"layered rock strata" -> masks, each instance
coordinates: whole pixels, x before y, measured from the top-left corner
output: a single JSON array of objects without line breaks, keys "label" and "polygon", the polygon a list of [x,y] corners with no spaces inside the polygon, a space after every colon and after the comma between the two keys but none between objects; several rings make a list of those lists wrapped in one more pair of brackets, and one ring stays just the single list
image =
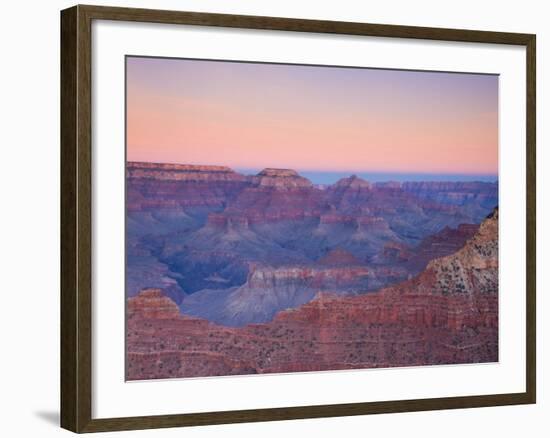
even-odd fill
[{"label": "layered rock strata", "polygon": [[320,293],[314,299],[298,308],[279,312],[271,323],[247,325],[241,328],[223,327],[201,319],[179,315],[178,306],[157,290],[147,290],[128,300],[127,359],[127,376],[129,380],[244,374],[446,364],[491,362],[498,361],[498,209],[481,224],[475,235],[457,253],[432,260],[424,272],[409,280],[370,294],[354,296],[338,296],[331,293]]},{"label": "layered rock strata", "polygon": [[[254,175],[245,175],[224,166],[212,166],[129,162],[127,166],[127,211],[126,220],[127,296],[135,296],[142,288],[160,288],[180,306],[186,300],[195,310],[206,308],[202,303],[208,296],[214,304],[234,307],[208,312],[196,311],[198,316],[216,315],[214,321],[230,325],[269,321],[275,313],[285,308],[300,305],[311,299],[318,290],[355,294],[359,285],[363,291],[371,291],[418,274],[433,258],[448,255],[462,246],[497,200],[497,183],[372,183],[353,175],[321,189],[291,169],[265,169]],[[315,269],[332,273],[333,277],[317,290],[293,280],[276,294],[286,299],[256,301],[254,306],[242,306],[241,292],[250,289],[248,281],[255,270],[283,272],[290,267],[304,270]],[[370,273],[358,283],[343,282],[341,288],[334,288],[340,277],[328,267],[365,269]]]}]

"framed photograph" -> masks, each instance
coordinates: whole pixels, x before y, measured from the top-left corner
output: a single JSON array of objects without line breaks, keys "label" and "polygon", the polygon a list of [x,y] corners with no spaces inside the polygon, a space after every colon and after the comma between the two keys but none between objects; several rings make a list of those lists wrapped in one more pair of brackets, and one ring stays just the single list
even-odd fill
[{"label": "framed photograph", "polygon": [[76,433],[535,403],[535,35],[297,19],[87,6],[76,6],[61,12],[61,424]]}]

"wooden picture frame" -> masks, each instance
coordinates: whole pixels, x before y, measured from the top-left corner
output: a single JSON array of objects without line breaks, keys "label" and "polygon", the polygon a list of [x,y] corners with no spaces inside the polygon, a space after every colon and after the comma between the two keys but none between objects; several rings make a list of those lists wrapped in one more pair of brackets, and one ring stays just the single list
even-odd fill
[{"label": "wooden picture frame", "polygon": [[[88,6],[78,6],[61,11],[61,427],[76,432],[89,432],[280,420],[433,410],[536,403],[536,359],[535,220],[536,214],[535,193],[536,175],[535,138],[536,82],[535,75],[536,35],[527,34],[310,20],[283,18]],[[91,73],[92,69],[92,41],[91,28],[93,20],[105,20],[304,32],[496,44],[524,46],[526,50],[526,105],[527,199],[526,330],[526,391],[519,393],[325,405],[168,415],[92,419],[92,291],[91,287],[92,241],[92,155],[91,151],[92,111]]]}]

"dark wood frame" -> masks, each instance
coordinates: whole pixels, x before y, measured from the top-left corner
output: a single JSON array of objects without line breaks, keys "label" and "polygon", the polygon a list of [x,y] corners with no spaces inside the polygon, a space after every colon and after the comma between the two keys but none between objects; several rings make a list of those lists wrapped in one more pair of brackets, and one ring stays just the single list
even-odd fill
[{"label": "dark wood frame", "polygon": [[[75,432],[91,432],[278,420],[476,407],[536,403],[536,259],[535,250],[536,128],[535,124],[536,98],[536,35],[528,34],[324,21],[283,18],[89,6],[80,5],[61,11],[61,426]],[[527,210],[527,256],[526,384],[526,392],[518,393],[313,406],[119,418],[92,419],[92,375],[91,228],[91,179],[92,175],[91,136],[91,20],[113,20],[307,32],[518,45],[526,47],[526,86]]]}]

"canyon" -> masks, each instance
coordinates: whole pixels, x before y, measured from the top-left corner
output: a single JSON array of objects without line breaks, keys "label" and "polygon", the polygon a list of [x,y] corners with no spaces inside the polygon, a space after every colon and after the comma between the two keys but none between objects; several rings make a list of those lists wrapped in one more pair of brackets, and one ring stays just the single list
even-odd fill
[{"label": "canyon", "polygon": [[268,168],[250,176],[222,166],[128,162],[126,172],[126,293],[128,298],[136,296],[144,289],[159,289],[179,308],[179,313],[228,327],[243,327],[249,324],[268,323],[282,311],[305,305],[320,293],[350,297],[369,294],[388,286],[408,280],[421,273],[433,259],[456,253],[477,231],[480,223],[498,203],[498,184],[485,182],[369,182],[353,174],[330,185],[317,186],[294,170]]},{"label": "canyon", "polygon": [[[308,301],[293,308],[279,311],[267,322],[231,327],[218,324],[203,318],[182,314],[180,307],[162,288],[145,288],[127,300],[127,380],[333,370],[346,369],[493,362],[498,360],[498,208],[494,208],[476,227],[463,227],[459,230],[443,229],[440,237],[424,240],[417,254],[425,254],[435,241],[443,239],[448,246],[463,233],[469,235],[460,247],[450,254],[431,258],[419,274],[369,293],[343,294],[330,289],[350,283],[357,287],[363,287],[353,279],[369,275],[368,268],[343,270],[339,267],[314,268],[275,273],[258,269],[249,278],[245,286],[254,294],[264,290],[267,295],[272,292],[265,285],[298,277],[313,289],[325,284],[327,290],[319,291]],[[329,255],[328,260],[356,261],[339,249],[335,256]],[[398,254],[402,253],[406,263],[414,258],[414,253],[397,246]],[[334,278],[340,274],[338,281],[328,285],[324,277]],[[429,257],[423,255],[421,265]]]}]

